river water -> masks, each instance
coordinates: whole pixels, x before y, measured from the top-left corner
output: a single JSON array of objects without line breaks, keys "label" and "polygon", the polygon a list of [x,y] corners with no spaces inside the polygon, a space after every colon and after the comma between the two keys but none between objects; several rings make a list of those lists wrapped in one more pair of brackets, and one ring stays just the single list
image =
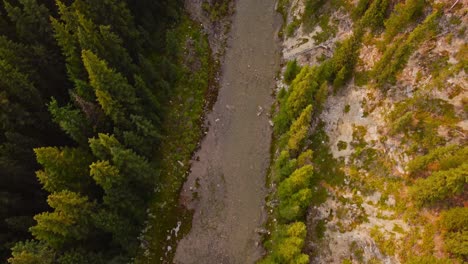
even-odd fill
[{"label": "river water", "polygon": [[266,172],[269,165],[269,152],[271,137],[271,128],[268,121],[268,115],[273,99],[271,95],[275,85],[275,76],[279,66],[280,57],[277,33],[281,21],[274,9],[275,0],[237,0],[236,7],[221,76],[218,98],[211,112],[207,115],[208,133],[201,143],[201,148],[195,155],[190,174],[181,194],[181,202],[194,211],[191,231],[178,243],[174,263],[229,264],[244,264],[253,263],[260,258],[263,252],[259,236],[254,229],[261,227],[267,216],[264,207],[264,199],[266,194],[265,181]]}]

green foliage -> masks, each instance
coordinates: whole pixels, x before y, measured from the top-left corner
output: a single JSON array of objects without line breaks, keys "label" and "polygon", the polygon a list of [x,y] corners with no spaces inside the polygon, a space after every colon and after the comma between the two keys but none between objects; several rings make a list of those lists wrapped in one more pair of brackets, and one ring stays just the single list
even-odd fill
[{"label": "green foliage", "polygon": [[359,0],[357,6],[352,10],[352,14],[351,15],[353,19],[353,20],[357,21],[366,11],[371,3],[371,1],[369,0]]},{"label": "green foliage", "polygon": [[343,150],[347,149],[347,142],[343,141],[340,140],[337,144],[338,151],[339,149],[340,151]]},{"label": "green foliage", "polygon": [[385,15],[389,4],[389,0],[373,0],[366,12],[364,14],[360,21],[360,25],[365,27],[369,27],[373,30],[375,30],[383,26],[384,24]]},{"label": "green foliage", "polygon": [[297,151],[301,149],[304,144],[304,140],[306,139],[310,124],[312,116],[312,105],[308,105],[302,112],[300,116],[293,122],[288,133],[289,138],[288,141],[288,146],[289,150],[293,151]]},{"label": "green foliage", "polygon": [[304,66],[291,84],[290,88],[289,95],[286,102],[287,106],[287,110],[289,115],[292,120],[296,118],[310,103],[316,90],[318,89],[318,84],[315,82],[313,77],[314,71],[311,67]]},{"label": "green foliage", "polygon": [[468,230],[463,230],[459,232],[451,232],[445,235],[445,246],[447,250],[448,251],[452,254],[458,257],[462,258],[466,258],[468,255]]},{"label": "green foliage", "polygon": [[49,21],[50,14],[49,10],[44,4],[40,4],[35,0],[20,0],[19,2],[23,7],[14,6],[8,1],[4,1],[4,6],[11,21],[15,24],[17,36],[23,41],[29,43],[34,43],[41,42],[41,38],[45,38],[49,44],[52,40],[51,35],[51,28]]},{"label": "green foliage", "polygon": [[413,256],[408,259],[407,263],[410,264],[453,264],[454,262],[448,259],[439,259],[432,255],[428,256]]},{"label": "green foliage", "polygon": [[315,95],[315,111],[316,113],[320,113],[321,112],[326,101],[328,97],[328,83],[325,81],[324,81]]},{"label": "green foliage", "polygon": [[101,255],[88,252],[78,249],[79,250],[74,250],[68,251],[61,255],[57,260],[59,264],[102,264],[106,263],[102,257]]},{"label": "green foliage", "polygon": [[295,18],[292,22],[287,25],[286,30],[286,36],[288,37],[292,37],[297,29],[299,28],[301,24],[301,20]]},{"label": "green foliage", "polygon": [[77,241],[86,239],[89,234],[91,226],[91,216],[95,207],[94,203],[89,202],[87,198],[83,197],[76,193],[68,191],[61,191],[61,192],[50,194],[47,200],[48,204],[55,210],[52,212],[45,212],[37,215],[33,218],[37,221],[37,225],[31,228],[31,232],[36,239],[46,242],[50,246],[58,249]]},{"label": "green foliage", "polygon": [[[32,237],[25,232],[33,223],[32,215],[48,209],[33,173],[39,169],[37,176],[44,189],[50,193],[49,202],[54,210],[36,215],[37,225],[31,228],[31,232],[39,241],[18,244],[11,261],[15,263],[104,263],[103,259],[116,263],[127,263],[138,247],[137,236],[144,223],[146,209],[152,197],[158,171],[154,166],[161,158],[155,156],[155,150],[160,143],[162,109],[168,106],[170,92],[179,78],[181,60],[173,58],[182,56],[182,50],[172,54],[165,48],[169,27],[178,26],[178,9],[182,6],[180,1],[101,1],[82,0],[68,1],[5,0],[0,20],[0,70],[2,90],[0,94],[0,198],[0,259],[5,258],[5,249],[18,240]],[[203,105],[203,98],[210,76],[207,59],[201,62],[204,75],[188,75],[192,82],[191,89],[200,93],[194,101],[200,106],[188,104],[193,120],[199,120]],[[88,139],[101,133],[113,133],[113,137],[92,140],[93,153],[89,152]],[[206,41],[199,41],[200,37],[191,36],[193,40],[205,44],[204,52],[209,55]],[[50,244],[56,251],[38,245]],[[143,155],[153,158],[149,162]],[[187,42],[180,40],[182,46]]]},{"label": "green foliage", "polygon": [[287,84],[291,84],[291,82],[295,79],[297,75],[301,70],[302,66],[298,65],[296,58],[295,60],[289,61],[288,61],[284,75],[284,80]]},{"label": "green foliage", "polygon": [[461,148],[456,145],[449,145],[433,149],[426,155],[416,157],[408,163],[407,168],[408,172],[413,175],[416,175],[428,169],[429,166],[433,167],[432,170],[445,170],[456,167],[460,165],[465,162],[468,157],[468,147]]},{"label": "green foliage", "polygon": [[332,73],[333,73],[332,78],[335,89],[335,91],[339,88],[344,85],[347,80],[351,77],[358,57],[359,51],[361,44],[362,33],[358,31],[353,34],[352,36],[341,43],[339,43],[337,48],[332,58],[331,57]]},{"label": "green foliage", "polygon": [[55,252],[51,249],[47,247],[44,243],[36,241],[30,240],[31,241],[19,242],[12,248],[12,257],[8,259],[8,263],[13,264],[37,264],[39,263],[44,264],[52,264],[56,262],[54,262],[55,256]]},{"label": "green foliage", "polygon": [[441,145],[444,143],[444,139],[438,135],[438,128],[441,126],[446,126],[450,127],[456,123],[458,119],[455,113],[453,105],[441,99],[436,99],[426,96],[415,95],[414,97],[402,101],[397,104],[394,110],[390,113],[389,118],[392,123],[391,133],[404,133],[413,145],[411,146],[413,150],[427,150]]},{"label": "green foliage", "polygon": [[275,164],[275,168],[276,180],[279,182],[286,178],[290,176],[292,172],[296,169],[297,165],[297,160],[295,159],[290,159],[290,154],[288,150],[283,150],[280,154],[276,160]]},{"label": "green foliage", "polygon": [[308,188],[304,188],[306,189],[301,189],[294,193],[289,197],[284,197],[280,202],[278,212],[279,210],[279,215],[282,220],[286,222],[294,221],[303,218],[305,215],[306,210],[309,206],[311,202],[312,198],[312,190]]},{"label": "green foliage", "polygon": [[315,228],[316,235],[319,240],[323,238],[325,234],[326,228],[326,224],[325,220],[321,219],[323,220],[318,220],[316,225]]},{"label": "green foliage", "polygon": [[444,235],[445,248],[451,253],[459,257],[464,258],[468,257],[468,208],[464,207],[456,207],[442,213],[441,221],[441,225],[446,231]]},{"label": "green foliage", "polygon": [[79,148],[70,148],[66,147],[61,149],[54,147],[44,147],[33,150],[36,154],[38,163],[42,165],[45,168],[36,172],[37,177],[43,186],[44,189],[51,193],[60,191],[69,190],[76,192],[85,192],[91,183],[88,174],[88,167],[91,162],[91,158],[88,152]]},{"label": "green foliage", "polygon": [[405,40],[401,39],[395,42],[389,47],[385,51],[381,59],[376,64],[374,67],[373,72],[374,77],[378,86],[381,87],[388,82],[393,84],[396,80],[396,74],[401,71],[405,67],[408,60],[411,55],[420,43],[434,35],[436,32],[438,20],[442,12],[436,9],[433,13],[426,17],[426,19],[411,32]]},{"label": "green foliage", "polygon": [[333,85],[335,89],[336,90],[341,87],[344,86],[345,82],[347,78],[346,74],[349,72],[346,68],[346,66],[345,66],[339,70],[336,76],[336,77],[333,82]]},{"label": "green foliage", "polygon": [[283,98],[282,102],[281,107],[278,113],[274,116],[273,120],[274,124],[274,131],[277,136],[281,135],[287,132],[289,127],[290,127],[291,121],[291,117],[290,119],[287,109],[286,99],[285,101]]},{"label": "green foliage", "polygon": [[291,176],[286,179],[279,184],[278,189],[278,194],[280,199],[289,197],[300,190],[306,188],[310,186],[313,173],[313,167],[310,165],[306,165],[294,171]]},{"label": "green foliage", "polygon": [[270,248],[271,252],[267,257],[259,262],[260,264],[285,263],[304,264],[309,263],[309,256],[301,253],[306,235],[306,227],[304,223],[300,222],[296,222],[289,225],[282,226],[278,226],[278,229],[273,232],[271,244]]},{"label": "green foliage", "polygon": [[451,209],[442,213],[441,220],[441,226],[449,232],[454,232],[461,231],[467,229],[468,229],[468,208],[464,207],[454,207],[456,208],[451,208]]},{"label": "green foliage", "polygon": [[395,7],[389,18],[385,22],[384,43],[388,44],[394,37],[397,34],[403,30],[407,25],[409,23],[415,20],[423,14],[423,10],[425,6],[425,0],[407,0],[403,3],[398,3]]},{"label": "green foliage", "polygon": [[302,21],[306,28],[312,28],[315,24],[316,23],[319,16],[319,12],[320,8],[327,2],[324,0],[308,0],[305,2],[305,6]]},{"label": "green foliage", "polygon": [[319,44],[322,43],[335,36],[338,30],[338,28],[336,24],[332,21],[331,23],[330,20],[330,15],[326,14],[320,15],[320,19],[318,23],[322,30],[321,32],[317,33],[313,36],[314,41],[315,39],[315,44]]},{"label": "green foliage", "polygon": [[230,1],[228,0],[207,0],[202,3],[202,9],[209,14],[211,21],[218,21],[223,18],[227,16],[229,12],[229,5]]},{"label": "green foliage", "polygon": [[276,6],[276,11],[282,15],[284,25],[287,20],[288,13],[288,9],[290,4],[290,0],[279,0]]},{"label": "green foliage", "polygon": [[[327,134],[324,129],[324,123],[322,122],[318,124],[318,125],[314,133],[310,137],[312,143],[310,148],[314,150],[313,163],[315,167],[314,173],[314,177],[317,181],[320,180],[324,180],[330,184],[341,184],[344,180],[345,174],[340,168],[340,164],[333,156],[328,145],[329,139]],[[326,191],[325,193],[325,199],[326,197]]]},{"label": "green foliage", "polygon": [[76,109],[69,105],[62,107],[59,106],[57,101],[54,97],[50,103],[49,102],[48,109],[52,116],[55,123],[59,124],[62,130],[68,134],[72,139],[79,143],[83,145],[87,143],[88,136],[90,133],[90,125],[87,119],[79,109]]},{"label": "green foliage", "polygon": [[468,164],[465,163],[459,167],[433,173],[428,177],[424,179],[417,179],[411,189],[411,195],[418,205],[430,204],[453,196],[462,193],[468,181]]},{"label": "green foliage", "polygon": [[312,163],[313,157],[313,151],[310,149],[308,149],[300,154],[297,160],[299,161],[297,163],[298,167],[302,167],[306,165],[310,165]]},{"label": "green foliage", "polygon": [[138,100],[135,93],[135,89],[131,86],[128,83],[122,75],[109,68],[106,62],[100,59],[90,51],[83,51],[82,56],[84,65],[89,75],[90,83],[95,90],[96,97],[104,112],[113,120],[115,124],[122,124],[124,127],[129,126],[128,122],[128,118],[131,113],[139,112],[138,106]]}]

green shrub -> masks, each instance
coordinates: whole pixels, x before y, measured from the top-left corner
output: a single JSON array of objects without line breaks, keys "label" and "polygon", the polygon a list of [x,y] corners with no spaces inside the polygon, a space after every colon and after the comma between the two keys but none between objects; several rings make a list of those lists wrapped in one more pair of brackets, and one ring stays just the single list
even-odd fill
[{"label": "green shrub", "polygon": [[464,230],[457,232],[452,232],[448,233],[444,236],[445,242],[445,247],[447,251],[458,257],[466,259],[468,256],[468,230]]},{"label": "green shrub", "polygon": [[322,30],[321,32],[315,34],[313,37],[315,44],[319,44],[324,42],[337,34],[338,28],[334,23],[330,23],[330,15],[328,14],[322,14],[319,21],[319,24]]},{"label": "green shrub", "polygon": [[286,36],[289,37],[293,36],[298,27],[301,25],[301,20],[300,20],[296,18],[286,27]]},{"label": "green shrub", "polygon": [[337,147],[339,151],[347,149],[347,142],[343,141],[339,141],[337,144]]},{"label": "green shrub", "polygon": [[316,236],[319,240],[323,238],[326,230],[326,224],[325,220],[321,219],[322,220],[318,220],[318,221],[315,228]]},{"label": "green shrub", "polygon": [[406,263],[409,264],[453,264],[454,262],[448,259],[440,259],[435,257],[435,256],[430,255],[428,256],[414,256],[410,257]]},{"label": "green shrub", "polygon": [[449,232],[455,232],[468,229],[468,208],[466,207],[454,207],[456,208],[451,208],[451,209],[442,213],[441,220],[440,222],[442,227],[448,231]]}]

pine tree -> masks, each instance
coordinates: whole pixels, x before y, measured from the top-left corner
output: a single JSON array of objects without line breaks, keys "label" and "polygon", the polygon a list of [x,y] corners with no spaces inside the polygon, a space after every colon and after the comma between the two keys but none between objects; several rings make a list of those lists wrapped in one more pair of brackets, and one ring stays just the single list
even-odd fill
[{"label": "pine tree", "polygon": [[297,76],[292,83],[290,87],[290,94],[287,100],[287,110],[289,115],[291,119],[297,118],[304,108],[312,102],[313,96],[318,88],[318,84],[316,82],[313,77],[315,70],[309,67],[303,67],[300,72]]},{"label": "pine tree", "polygon": [[51,32],[51,27],[49,22],[50,12],[46,6],[37,2],[37,0],[19,0],[19,2],[22,6],[22,8],[12,5],[8,0],[4,0],[4,6],[10,19],[15,23],[17,36],[22,41],[29,43],[52,43]]},{"label": "pine tree", "polygon": [[288,139],[288,146],[289,150],[294,151],[294,152],[300,150],[303,146],[305,138],[306,139],[309,129],[312,116],[312,105],[308,105],[302,112],[300,116],[293,122],[288,133],[289,138]]},{"label": "pine tree", "polygon": [[83,51],[82,56],[85,67],[89,75],[90,83],[95,90],[96,98],[107,116],[108,115],[116,125],[120,125],[124,127],[130,127],[128,120],[130,113],[137,113],[141,112],[138,106],[138,100],[135,93],[135,90],[122,75],[109,68],[106,62],[101,60],[94,54],[90,51]]},{"label": "pine tree", "polygon": [[88,121],[79,109],[74,108],[70,105],[62,107],[58,106],[58,102],[54,97],[48,106],[49,111],[52,115],[54,122],[58,124],[64,132],[68,134],[71,138],[82,145],[86,145],[88,137],[90,134],[90,125]]},{"label": "pine tree", "polygon": [[12,257],[8,259],[8,263],[13,264],[37,264],[39,263],[44,264],[53,264],[55,257],[56,253],[44,243],[39,241],[29,240],[31,241],[19,242],[12,248]]},{"label": "pine tree", "polygon": [[36,174],[44,189],[51,193],[66,190],[68,190],[80,193],[86,193],[91,185],[91,180],[89,176],[89,171],[88,167],[91,163],[92,160],[88,152],[79,148],[72,148],[66,147],[62,148],[52,147],[34,148],[38,163],[43,166],[43,170],[39,170]]},{"label": "pine tree", "polygon": [[87,238],[92,227],[92,223],[91,216],[94,212],[95,204],[89,201],[87,197],[80,196],[79,194],[69,191],[62,191],[49,195],[47,200],[49,205],[55,210],[52,212],[45,212],[35,216],[34,218],[37,222],[37,225],[31,228],[31,232],[35,238],[46,243],[52,247],[58,249],[62,248],[73,242],[83,240]]}]

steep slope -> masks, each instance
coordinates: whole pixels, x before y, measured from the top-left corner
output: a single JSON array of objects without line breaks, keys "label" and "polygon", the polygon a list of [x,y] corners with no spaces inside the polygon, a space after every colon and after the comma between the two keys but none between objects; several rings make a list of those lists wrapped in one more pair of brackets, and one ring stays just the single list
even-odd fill
[{"label": "steep slope", "polygon": [[[278,82],[278,111],[275,117],[276,142],[269,200],[273,213],[270,218],[269,228],[273,234],[265,242],[270,251],[264,263],[427,263],[460,263],[466,260],[468,248],[464,223],[453,224],[456,218],[465,216],[467,199],[466,154],[467,87],[466,79],[467,51],[465,31],[468,17],[462,1],[453,2],[403,1],[299,1],[280,1],[278,8],[283,14],[286,21],[283,32],[283,56],[286,61],[296,60],[297,64],[289,62],[284,69],[284,79]],[[286,182],[309,163],[315,166],[308,187],[313,194],[295,205],[288,201],[299,189],[288,197],[281,194]],[[308,127],[300,137],[300,146],[291,149],[291,138],[298,139],[294,128],[298,115],[310,103],[314,109]],[[292,245],[291,235],[283,229],[297,221],[303,222],[307,228]],[[285,211],[295,207],[303,209],[292,218]]]}]

